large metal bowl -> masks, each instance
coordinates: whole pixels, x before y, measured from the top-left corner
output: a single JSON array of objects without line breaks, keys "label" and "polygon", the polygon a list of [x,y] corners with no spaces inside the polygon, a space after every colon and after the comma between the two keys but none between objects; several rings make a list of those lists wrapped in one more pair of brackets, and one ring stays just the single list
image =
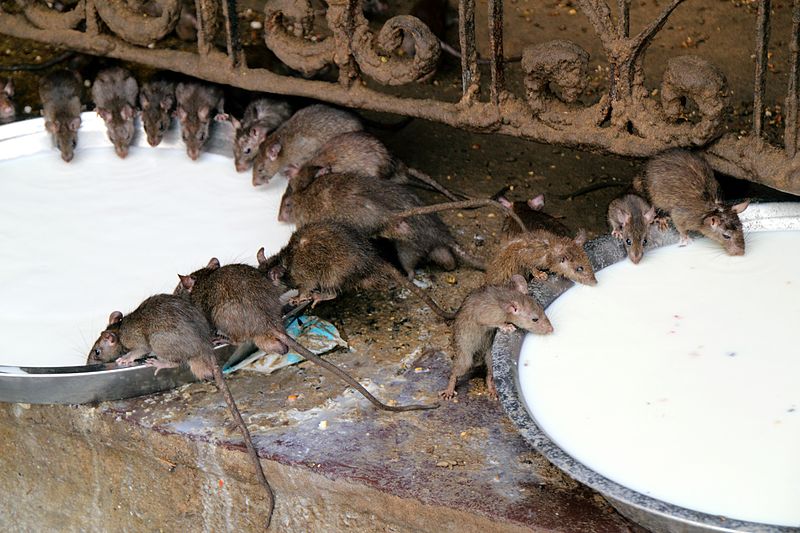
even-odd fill
[{"label": "large metal bowl", "polygon": [[[800,528],[784,527],[734,520],[691,510],[649,497],[617,483],[595,472],[566,453],[538,426],[535,418],[526,406],[520,391],[518,363],[524,333],[518,331],[513,333],[497,333],[492,349],[493,369],[497,390],[504,410],[528,443],[557,467],[573,478],[599,492],[623,515],[656,533],[731,532],[737,531],[760,532],[798,532]],[[751,205],[741,216],[745,231],[800,230],[800,203],[765,203]],[[586,248],[595,271],[627,258],[620,242],[607,234],[587,243]],[[534,281],[531,286],[533,294],[545,308],[572,286],[572,282],[552,277],[544,282]],[[673,229],[648,246],[653,248],[678,242],[678,234]]]},{"label": "large metal bowl", "polygon": [[[170,389],[194,380],[187,368],[163,369],[156,375],[153,367],[142,365],[127,367],[117,367],[113,364],[64,367],[30,367],[0,366],[0,401],[6,402],[75,404],[118,399],[148,394]],[[55,159],[60,155],[52,147],[52,142],[44,127],[44,119],[38,118],[0,126],[0,165],[22,156],[27,156],[42,152],[51,152]],[[83,113],[80,131],[80,142],[76,151],[100,147],[113,148],[107,137],[105,125],[95,113]],[[230,156],[232,152],[232,127],[227,121],[215,125],[205,151],[216,154]],[[178,127],[175,123],[156,150],[185,150]],[[137,122],[137,133],[132,144],[136,146],[148,147],[141,125]],[[225,360],[233,350],[228,345],[217,349],[218,359]]]}]

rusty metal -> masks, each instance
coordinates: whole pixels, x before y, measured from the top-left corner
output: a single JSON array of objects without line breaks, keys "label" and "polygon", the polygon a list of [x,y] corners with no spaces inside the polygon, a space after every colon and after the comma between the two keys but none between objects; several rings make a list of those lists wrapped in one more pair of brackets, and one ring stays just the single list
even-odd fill
[{"label": "rusty metal", "polygon": [[761,0],[759,4],[757,17],[756,28],[755,58],[756,62],[755,67],[755,79],[753,113],[753,134],[757,137],[761,137],[763,129],[763,114],[764,110],[763,97],[765,89],[768,58],[768,51],[770,12],[770,8],[771,0]]},{"label": "rusty metal", "polygon": [[787,157],[791,158],[795,157],[798,145],[798,109],[800,105],[798,92],[800,85],[800,0],[794,0],[793,5],[791,34],[789,38],[790,68],[787,96],[784,107],[785,115],[784,143]]},{"label": "rusty metal", "polygon": [[[60,13],[47,8],[43,0],[16,0],[19,8],[12,13],[0,11],[0,33],[139,63],[245,89],[314,98],[345,106],[423,118],[474,131],[499,133],[541,142],[631,157],[647,157],[672,146],[704,149],[715,169],[792,193],[800,193],[800,160],[796,156],[798,141],[798,120],[800,0],[793,1],[793,33],[790,39],[791,71],[786,102],[785,148],[771,145],[761,137],[770,1],[760,1],[757,29],[753,135],[723,134],[723,119],[729,96],[725,75],[706,60],[695,56],[679,56],[669,59],[661,83],[660,98],[652,98],[644,84],[643,57],[652,40],[683,0],[669,0],[659,15],[635,35],[630,36],[630,0],[617,0],[614,13],[605,0],[576,0],[576,5],[587,17],[598,37],[609,62],[608,90],[595,104],[585,105],[580,99],[587,82],[588,53],[575,43],[563,39],[526,46],[520,65],[524,76],[525,94],[515,94],[507,89],[504,77],[502,0],[488,1],[489,27],[476,30],[487,32],[490,44],[488,97],[481,97],[477,56],[474,0],[459,0],[459,42],[462,52],[462,98],[460,102],[396,97],[366,82],[366,77],[380,85],[401,85],[426,80],[434,75],[441,54],[439,40],[418,18],[402,15],[391,17],[375,34],[362,13],[361,0],[328,0],[326,13],[316,13],[309,0],[267,0],[263,16],[263,41],[281,62],[304,77],[281,75],[267,69],[246,67],[240,45],[235,0],[195,0],[198,22],[197,51],[173,50],[160,44],[176,24],[179,0],[159,0],[161,16],[149,17],[137,12],[131,0],[79,0],[73,9]],[[687,100],[696,104],[700,118],[695,123],[684,120]],[[337,68],[337,82],[307,79]],[[413,40],[414,53],[399,53],[404,41]]]},{"label": "rusty metal", "polygon": [[491,102],[497,106],[499,103],[501,94],[505,89],[504,62],[503,53],[503,0],[489,0],[488,7],[490,59],[491,86],[490,91]]},{"label": "rusty metal", "polygon": [[459,42],[461,50],[462,80],[462,101],[469,104],[477,95],[480,85],[480,73],[478,69],[477,54],[477,50],[475,42],[475,0],[459,0]]}]

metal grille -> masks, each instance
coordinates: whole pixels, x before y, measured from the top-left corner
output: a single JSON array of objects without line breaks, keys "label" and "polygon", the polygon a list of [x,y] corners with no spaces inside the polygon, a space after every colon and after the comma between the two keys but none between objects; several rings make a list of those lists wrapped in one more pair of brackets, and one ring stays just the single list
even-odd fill
[{"label": "metal grille", "polygon": [[[537,141],[624,156],[646,157],[670,147],[702,147],[716,170],[800,195],[800,160],[798,156],[798,86],[800,82],[800,0],[792,0],[792,32],[789,40],[790,73],[785,104],[784,148],[768,143],[763,136],[764,97],[770,24],[770,0],[760,1],[755,32],[755,78],[752,132],[748,135],[722,134],[723,114],[728,106],[729,94],[724,73],[704,59],[690,54],[669,59],[661,82],[660,99],[651,98],[644,85],[643,56],[653,39],[683,0],[670,0],[661,13],[633,37],[630,33],[630,0],[617,0],[616,17],[604,0],[577,0],[577,7],[587,16],[605,51],[609,68],[608,88],[595,105],[583,105],[579,99],[587,84],[588,53],[573,42],[561,39],[528,46],[523,51],[524,94],[515,94],[506,88],[503,52],[503,0],[488,0],[489,64],[488,96],[481,95],[476,42],[475,0],[459,0],[459,42],[462,52],[462,96],[459,102],[394,96],[360,83],[365,77],[381,85],[403,85],[427,79],[435,73],[441,51],[439,39],[418,19],[405,15],[391,17],[376,34],[363,15],[360,0],[329,0],[326,12],[317,14],[308,0],[267,0],[263,16],[263,35],[266,45],[284,65],[308,77],[330,68],[338,68],[338,82],[326,82],[279,74],[266,69],[248,67],[239,41],[236,0],[195,0],[198,23],[196,50],[183,51],[166,48],[162,41],[177,25],[182,0],[158,0],[162,15],[150,18],[132,9],[130,0],[79,0],[74,8],[61,14],[48,8],[41,0],[17,0],[17,12],[0,12],[0,33],[139,63],[245,89],[314,98],[350,107],[413,116],[479,132],[494,132]],[[689,99],[701,115],[697,123],[680,120]],[[415,54],[403,56],[396,53],[405,35],[414,41]],[[331,33],[322,39],[311,35],[319,16]]]}]

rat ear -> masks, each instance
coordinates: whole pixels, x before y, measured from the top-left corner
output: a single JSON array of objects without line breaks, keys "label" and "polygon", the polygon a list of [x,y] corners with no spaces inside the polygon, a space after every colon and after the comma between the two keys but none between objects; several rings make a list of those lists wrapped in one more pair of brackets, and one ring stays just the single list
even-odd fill
[{"label": "rat ear", "polygon": [[574,240],[574,241],[577,245],[581,246],[586,242],[587,238],[587,234],[585,230],[581,228],[582,229],[579,229]]},{"label": "rat ear", "polygon": [[322,167],[318,167],[318,168],[314,175],[316,179],[317,178],[325,175],[331,173],[331,168],[328,166],[320,166]]},{"label": "rat ear", "polygon": [[504,305],[504,311],[509,314],[517,314],[519,313],[519,309],[515,302],[511,302]]},{"label": "rat ear", "polygon": [[140,104],[143,110],[144,109],[148,109],[150,105],[150,102],[148,98],[145,93],[140,93],[139,98]]},{"label": "rat ear", "polygon": [[51,133],[55,133],[58,129],[56,124],[52,121],[45,121],[45,127],[47,131]]},{"label": "rat ear", "polygon": [[235,116],[231,115],[230,114],[229,119],[229,120],[235,130],[239,130],[241,127],[241,123]]},{"label": "rat ear", "polygon": [[97,108],[96,111],[99,116],[105,121],[110,121],[112,116],[110,111],[106,109],[102,108]]},{"label": "rat ear", "polygon": [[186,111],[183,107],[178,107],[176,110],[176,115],[178,116],[179,120],[183,121],[186,120],[186,119],[188,115]]},{"label": "rat ear", "polygon": [[749,206],[750,200],[748,199],[740,203],[732,206],[731,208],[732,212],[736,214],[740,214],[742,212]]},{"label": "rat ear", "polygon": [[6,94],[10,97],[14,97],[14,89],[13,80],[9,79],[3,89]]},{"label": "rat ear", "polygon": [[199,108],[197,113],[198,117],[201,121],[205,121],[209,119],[208,118],[210,113],[210,108],[206,106],[204,106]]},{"label": "rat ear", "polygon": [[108,325],[111,325],[119,323],[123,318],[123,314],[119,311],[115,311],[110,314],[108,321]]},{"label": "rat ear", "polygon": [[121,115],[124,120],[130,120],[134,115],[134,110],[130,105],[126,105],[124,106],[123,106],[120,113]]},{"label": "rat ear", "polygon": [[288,179],[296,178],[300,170],[300,169],[297,164],[291,163],[293,164],[288,165],[285,170],[285,173]]},{"label": "rat ear", "polygon": [[654,206],[651,206],[650,208],[644,215],[645,222],[648,224],[652,224],[654,221],[656,217],[656,211]]},{"label": "rat ear", "polygon": [[116,334],[110,331],[106,330],[101,333],[101,339],[107,343],[112,345],[117,343],[118,342],[118,338]]},{"label": "rat ear", "polygon": [[256,125],[251,128],[249,133],[250,137],[256,140],[261,140],[265,138],[268,132],[266,128],[262,125]]},{"label": "rat ear", "polygon": [[82,120],[78,117],[71,119],[68,126],[70,130],[74,132],[78,130],[80,126]]},{"label": "rat ear", "polygon": [[182,288],[188,291],[191,291],[195,283],[195,278],[190,275],[184,275],[178,274],[180,280],[180,284]]},{"label": "rat ear", "polygon": [[513,203],[510,201],[504,196],[500,196],[498,197],[497,198],[497,202],[501,204],[503,206],[508,209],[510,209],[513,207]]},{"label": "rat ear", "polygon": [[537,196],[528,200],[527,199],[527,203],[530,208],[534,210],[540,210],[544,207],[545,203],[544,194],[541,194]]},{"label": "rat ear", "polygon": [[512,288],[521,293],[527,295],[528,293],[528,288],[527,283],[524,277],[518,274],[516,274],[511,277],[510,284]]},{"label": "rat ear", "polygon": [[258,250],[257,255],[257,260],[260,266],[265,264],[267,263],[267,259],[265,255],[265,249],[266,248],[262,247]]},{"label": "rat ear", "polygon": [[632,217],[631,213],[628,212],[621,209],[616,209],[616,219],[623,227],[630,223]]},{"label": "rat ear", "polygon": [[221,267],[219,260],[216,257],[212,257],[209,261],[206,267],[207,268],[213,270],[215,270]]},{"label": "rat ear", "polygon": [[285,275],[286,271],[285,267],[281,266],[282,265],[278,265],[271,268],[267,273],[268,278],[276,284],[281,278]]},{"label": "rat ear", "polygon": [[278,140],[270,145],[267,149],[267,156],[270,161],[275,161],[282,148],[281,144]]},{"label": "rat ear", "polygon": [[704,223],[705,224],[713,228],[715,228],[720,225],[721,221],[720,217],[712,214],[705,217],[703,221]]}]

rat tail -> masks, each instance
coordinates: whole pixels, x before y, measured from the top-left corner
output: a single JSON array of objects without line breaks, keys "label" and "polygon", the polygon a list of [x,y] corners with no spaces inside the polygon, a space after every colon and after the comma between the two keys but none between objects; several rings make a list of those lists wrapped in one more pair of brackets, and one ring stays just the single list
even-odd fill
[{"label": "rat tail", "polygon": [[404,170],[407,175],[431,187],[452,201],[456,201],[469,198],[468,196],[462,193],[454,193],[452,192],[437,181],[427,174],[411,167],[405,167]]},{"label": "rat tail", "polygon": [[221,370],[220,366],[213,359],[212,364],[212,371],[214,379],[226,402],[232,415],[242,434],[247,450],[248,454],[255,469],[258,480],[265,490],[267,498],[267,508],[266,527],[269,528],[274,509],[274,494],[270,485],[263,471],[257,451],[254,446],[249,432],[230,391]]},{"label": "rat tail", "polygon": [[525,224],[513,210],[494,199],[484,198],[478,198],[421,206],[403,210],[393,213],[393,221],[396,223],[407,217],[435,213],[448,210],[463,209],[469,209],[483,207],[494,207],[498,209],[517,223],[522,231],[527,231]]},{"label": "rat tail", "polygon": [[455,314],[444,310],[426,293],[419,287],[403,275],[395,268],[389,264],[384,262],[382,266],[382,273],[414,294],[424,302],[438,315],[445,320],[450,321],[455,318]]},{"label": "rat tail", "polygon": [[366,390],[362,385],[351,376],[335,365],[313,353],[287,334],[282,332],[277,338],[294,352],[298,353],[308,360],[324,368],[341,379],[360,393],[376,407],[382,410],[397,412],[416,410],[425,410],[438,408],[438,404],[424,405],[426,404],[415,404],[396,406],[390,406],[383,403]]},{"label": "rat tail", "polygon": [[452,252],[458,256],[461,261],[472,268],[482,271],[485,271],[487,267],[485,261],[469,253],[460,246],[457,242],[453,241],[448,246]]}]

